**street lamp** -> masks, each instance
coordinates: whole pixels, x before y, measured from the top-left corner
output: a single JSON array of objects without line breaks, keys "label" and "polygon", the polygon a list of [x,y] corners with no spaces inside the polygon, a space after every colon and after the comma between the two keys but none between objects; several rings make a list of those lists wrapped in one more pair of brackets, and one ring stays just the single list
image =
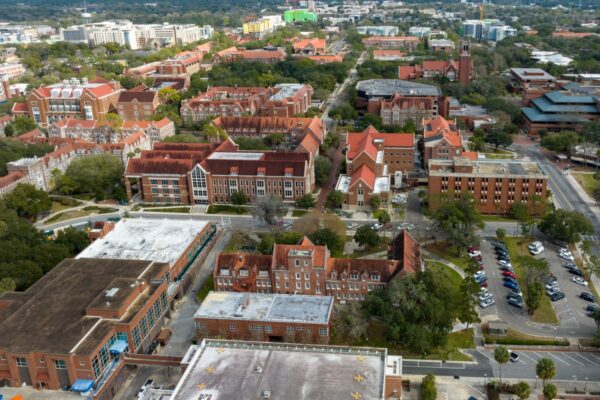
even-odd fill
[{"label": "street lamp", "polygon": [[536,373],[535,388],[536,389],[537,389],[538,381],[539,377]]},{"label": "street lamp", "polygon": [[585,380],[584,393],[587,393],[587,389],[588,377],[586,377]]},{"label": "street lamp", "polygon": [[577,382],[577,376],[575,375],[572,376],[574,382],[575,388],[575,392],[577,392],[577,385],[576,380]]},{"label": "street lamp", "polygon": [[487,387],[487,373],[484,373],[484,387]]}]

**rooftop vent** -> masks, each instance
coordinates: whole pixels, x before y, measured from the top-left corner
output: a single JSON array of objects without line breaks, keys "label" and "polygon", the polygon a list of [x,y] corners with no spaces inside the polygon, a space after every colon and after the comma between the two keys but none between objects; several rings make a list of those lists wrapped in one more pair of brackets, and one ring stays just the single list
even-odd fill
[{"label": "rooftop vent", "polygon": [[119,290],[119,288],[111,288],[105,292],[105,296],[110,298],[114,297]]},{"label": "rooftop vent", "polygon": [[262,393],[262,398],[271,398],[271,394],[270,390],[264,390]]},{"label": "rooftop vent", "polygon": [[263,367],[257,366],[255,369],[256,372],[260,374],[261,372],[262,374],[263,369],[261,368]]}]

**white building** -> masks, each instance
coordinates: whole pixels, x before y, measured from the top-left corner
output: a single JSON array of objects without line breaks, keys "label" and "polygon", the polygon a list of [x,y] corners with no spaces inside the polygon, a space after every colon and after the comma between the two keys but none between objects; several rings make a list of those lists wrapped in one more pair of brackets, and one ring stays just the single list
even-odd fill
[{"label": "white building", "polygon": [[409,28],[409,36],[414,36],[420,38],[428,37],[430,36],[432,31],[430,27],[423,27],[415,26]]},{"label": "white building", "polygon": [[0,76],[4,76],[9,79],[16,79],[20,77],[25,74],[27,70],[23,64],[19,63],[5,63],[0,65]]},{"label": "white building", "polygon": [[356,28],[358,33],[363,35],[374,36],[397,36],[399,33],[399,28],[395,26],[360,26]]},{"label": "white building", "polygon": [[493,42],[498,42],[508,37],[513,37],[517,35],[517,31],[516,29],[506,25],[500,26],[490,26],[488,34],[488,40],[495,41]]}]

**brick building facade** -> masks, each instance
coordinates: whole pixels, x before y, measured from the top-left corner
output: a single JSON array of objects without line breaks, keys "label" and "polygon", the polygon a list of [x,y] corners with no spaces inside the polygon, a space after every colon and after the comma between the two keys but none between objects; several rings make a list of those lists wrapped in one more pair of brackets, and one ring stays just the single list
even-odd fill
[{"label": "brick building facade", "polygon": [[[408,232],[404,231],[390,244],[390,253],[399,259],[380,260],[376,259],[352,259],[332,258],[327,247],[314,245],[306,236],[299,245],[287,245],[275,244],[272,256],[247,254],[219,254],[214,271],[214,286],[217,291],[249,292],[332,296],[337,300],[363,300],[370,291],[384,287],[396,276],[421,270],[420,247]],[[412,254],[404,256],[407,251]]]},{"label": "brick building facade", "polygon": [[436,118],[423,120],[423,162],[426,167],[430,159],[438,159],[449,160],[455,157],[460,157],[463,153],[463,143],[462,136],[456,124],[456,121],[448,120],[438,115]]},{"label": "brick building facade", "polygon": [[523,202],[531,206],[541,203],[541,199],[545,200],[547,196],[547,177],[536,162],[482,160],[474,161],[464,157],[447,160],[429,160],[428,196],[430,210],[436,210],[443,202],[457,199],[466,194],[471,196],[477,209],[484,214],[507,214],[514,203]]},{"label": "brick building facade", "polygon": [[412,36],[395,36],[391,37],[387,36],[373,36],[366,38],[362,39],[363,44],[367,47],[374,47],[378,49],[396,49],[415,50],[420,42],[419,38]]}]

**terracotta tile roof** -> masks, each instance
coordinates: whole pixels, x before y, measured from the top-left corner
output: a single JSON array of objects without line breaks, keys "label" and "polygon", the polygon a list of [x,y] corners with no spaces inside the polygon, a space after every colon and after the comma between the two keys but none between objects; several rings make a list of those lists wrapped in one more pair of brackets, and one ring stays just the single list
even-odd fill
[{"label": "terracotta tile roof", "polygon": [[25,173],[21,171],[10,171],[7,175],[0,177],[0,188],[2,188],[10,185],[24,178],[25,177]]},{"label": "terracotta tile roof", "polygon": [[421,68],[419,64],[414,66],[399,66],[398,71],[398,79],[402,80],[406,80],[415,79],[419,77],[421,72]]},{"label": "terracotta tile roof", "polygon": [[450,68],[455,68],[453,69],[458,70],[458,65],[456,62],[452,61],[433,61],[429,60],[431,61],[423,61],[422,66],[423,70],[438,70],[445,71]]},{"label": "terracotta tile roof", "polygon": [[352,160],[365,151],[374,160],[376,159],[377,151],[377,147],[374,143],[375,140],[383,140],[383,147],[397,147],[414,148],[414,134],[410,133],[379,133],[374,127],[370,126],[362,132],[348,132],[347,137],[347,142],[348,150],[347,155],[348,159]]},{"label": "terracotta tile roof", "polygon": [[302,50],[310,46],[311,46],[316,49],[325,49],[326,45],[326,41],[325,39],[315,38],[308,38],[306,39],[301,39],[297,41],[293,44],[293,48],[296,50]]},{"label": "terracotta tile roof", "polygon": [[12,114],[23,114],[23,113],[27,114],[29,112],[28,105],[27,103],[18,103],[18,102],[13,104],[12,111],[11,109]]},{"label": "terracotta tile roof", "polygon": [[318,268],[322,268],[326,267],[328,252],[326,246],[320,246],[314,245],[311,241],[304,237],[302,241],[299,245],[293,245],[275,244],[273,252],[272,261],[271,265],[273,269],[280,269],[284,268],[288,269],[293,266],[288,264],[288,254],[291,250],[312,251],[312,259],[313,267]]},{"label": "terracotta tile roof", "polygon": [[334,271],[338,274],[344,274],[347,276],[352,273],[356,273],[360,275],[366,274],[377,273],[379,274],[381,282],[388,282],[401,271],[398,260],[359,259],[329,258],[327,268],[327,273],[329,274]]},{"label": "terracotta tile roof", "polygon": [[223,128],[231,136],[235,136],[239,134],[269,135],[275,132],[290,134],[293,129],[308,130],[316,136],[321,144],[324,139],[324,130],[323,123],[318,117],[310,118],[290,118],[268,117],[218,117],[213,120],[213,125]]},{"label": "terracotta tile roof", "polygon": [[217,276],[222,269],[227,268],[231,271],[238,271],[242,269],[256,270],[254,271],[269,269],[273,258],[269,255],[259,255],[244,253],[236,253],[232,254],[220,253],[217,257],[215,272]]},{"label": "terracotta tile roof", "polygon": [[6,115],[4,116],[0,116],[0,124],[3,124],[8,123],[12,120],[12,116],[10,115]]},{"label": "terracotta tile roof", "polygon": [[202,161],[201,165],[205,170],[209,171],[214,175],[229,175],[232,167],[239,167],[238,175],[243,175],[252,176],[256,175],[259,168],[263,168],[266,176],[284,176],[286,168],[292,168],[294,177],[304,177],[309,159],[309,155],[304,153],[282,152],[266,152],[261,159],[257,160],[221,159],[213,159],[207,158]]},{"label": "terracotta tile roof", "polygon": [[475,161],[478,159],[478,152],[469,151],[466,151],[462,152],[462,157],[465,157]]},{"label": "terracotta tile roof", "polygon": [[353,172],[349,186],[350,188],[354,186],[357,182],[362,181],[366,185],[372,190],[375,186],[375,181],[376,179],[375,172],[371,169],[365,164],[362,164],[357,170]]},{"label": "terracotta tile roof", "polygon": [[319,150],[320,146],[320,144],[314,136],[309,134],[305,136],[299,144],[295,151],[306,151],[306,152],[316,156]]},{"label": "terracotta tile roof", "polygon": [[98,98],[100,98],[113,94],[115,91],[113,87],[108,84],[105,84],[92,88],[85,89],[87,90]]},{"label": "terracotta tile roof", "polygon": [[552,36],[558,38],[583,38],[593,36],[597,34],[590,32],[578,32],[560,31],[556,31],[552,33]]},{"label": "terracotta tile roof", "polygon": [[424,133],[425,142],[445,138],[451,145],[457,147],[462,146],[462,137],[454,121],[447,120],[441,116],[437,116],[436,118],[423,121]]},{"label": "terracotta tile roof", "polygon": [[342,62],[344,58],[340,55],[312,55],[314,56],[310,56],[306,57],[317,63],[327,63]]},{"label": "terracotta tile roof", "polygon": [[79,128],[91,129],[95,128],[98,122],[97,120],[90,120],[70,119],[65,120],[61,120],[56,122],[53,124],[59,127],[74,128],[81,127]]},{"label": "terracotta tile roof", "polygon": [[127,175],[140,174],[159,174],[182,175],[186,175],[194,166],[193,160],[189,159],[162,159],[140,158],[129,159],[126,172]]},{"label": "terracotta tile roof", "polygon": [[128,130],[133,129],[147,129],[150,127],[151,123],[150,121],[144,121],[128,120],[124,120],[121,128],[124,129]]},{"label": "terracotta tile roof", "polygon": [[239,146],[230,138],[228,138],[225,140],[215,148],[214,152],[233,152],[238,151]]},{"label": "terracotta tile roof", "polygon": [[46,135],[41,131],[39,129],[35,129],[33,130],[15,137],[15,139],[20,141],[22,142],[26,142],[33,139],[46,139]]},{"label": "terracotta tile roof", "polygon": [[162,128],[172,123],[172,122],[168,117],[164,117],[163,119],[157,121],[153,121],[152,124],[158,128]]},{"label": "terracotta tile roof", "polygon": [[247,50],[242,52],[241,55],[244,59],[249,60],[272,59],[276,59],[283,60],[287,57],[285,51],[277,49],[278,50]]},{"label": "terracotta tile roof", "polygon": [[407,230],[402,230],[391,242],[388,247],[388,259],[399,260],[401,263],[401,268],[403,272],[414,273],[420,270],[421,266],[421,252],[420,245]]}]

